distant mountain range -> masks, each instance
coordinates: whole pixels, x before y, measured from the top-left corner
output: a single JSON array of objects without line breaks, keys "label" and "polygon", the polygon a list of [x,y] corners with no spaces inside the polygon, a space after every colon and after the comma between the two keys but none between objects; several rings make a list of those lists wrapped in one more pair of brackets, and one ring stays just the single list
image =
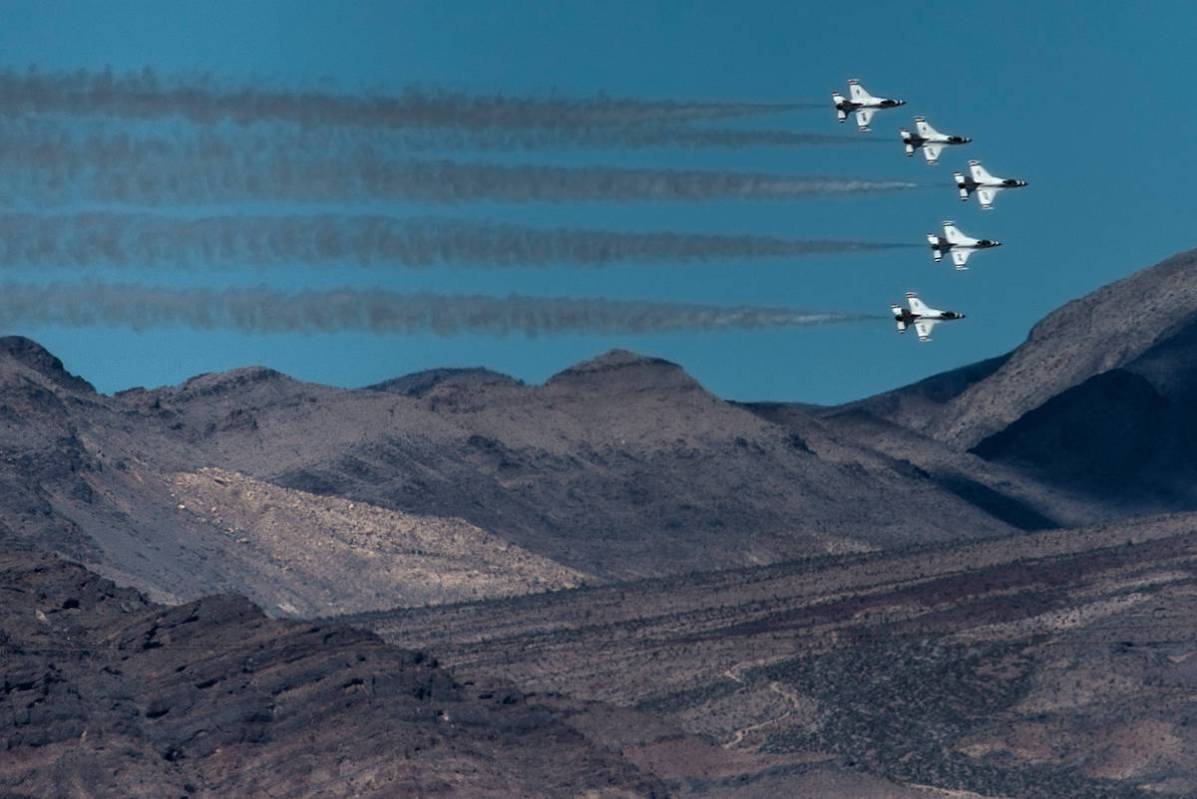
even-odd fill
[{"label": "distant mountain range", "polygon": [[[984,797],[1193,796],[1197,725],[1179,724],[1197,642],[1190,606],[1197,581],[1196,509],[1197,251],[1175,257],[1067,305],[1043,320],[1014,352],[845,406],[727,402],[707,392],[675,363],[615,350],[532,386],[484,369],[431,370],[355,391],[308,384],[257,366],[194,378],[179,386],[102,395],[32,340],[0,338],[0,567],[0,686],[12,712],[0,722],[1,796],[50,794],[70,780],[93,780],[127,795],[266,793],[244,770],[256,762],[291,795],[387,795],[401,780],[463,795],[721,795],[930,796],[921,785]],[[376,630],[394,646],[336,624],[331,638],[296,620],[337,616]],[[571,765],[548,777],[520,758],[530,745]],[[394,746],[428,760],[404,772],[383,764]],[[355,647],[385,661],[378,671],[340,659]],[[372,745],[354,751],[339,746],[361,721]],[[444,698],[431,716],[407,694],[424,689]],[[452,672],[431,672],[413,651],[444,660]],[[83,750],[57,773],[36,764]],[[386,726],[392,712],[416,725],[401,733]],[[218,703],[206,693],[210,670],[223,688]],[[305,740],[301,729],[318,721],[323,738]],[[344,778],[348,762],[372,781]],[[919,747],[896,746],[908,729]],[[1121,701],[1139,709],[1120,721]]]}]

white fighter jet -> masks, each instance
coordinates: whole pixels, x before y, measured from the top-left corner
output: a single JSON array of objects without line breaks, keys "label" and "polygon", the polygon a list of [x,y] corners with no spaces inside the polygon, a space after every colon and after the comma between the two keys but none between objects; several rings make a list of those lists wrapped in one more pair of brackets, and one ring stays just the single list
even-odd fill
[{"label": "white fighter jet", "polygon": [[997,193],[1005,189],[1019,188],[1027,186],[1028,182],[1024,180],[1000,178],[992,175],[976,160],[969,160],[969,175],[958,172],[954,173],[954,177],[959,190],[961,200],[966,202],[975,190],[982,208],[986,210],[990,209]]},{"label": "white fighter jet", "polygon": [[945,146],[966,144],[971,142],[972,138],[959,136],[943,134],[934,129],[921,115],[914,118],[916,131],[913,133],[906,129],[900,131],[901,138],[905,145],[905,152],[908,157],[913,156],[916,149],[922,149],[927,162],[933,165],[938,163],[939,156]]},{"label": "white fighter jet", "polygon": [[943,235],[928,234],[927,239],[930,245],[934,261],[939,262],[945,254],[950,253],[956,269],[962,271],[967,269],[967,262],[970,256],[977,251],[1002,246],[1001,242],[985,239],[976,239],[963,234],[955,225],[954,221],[946,220],[943,223]]},{"label": "white fighter jet", "polygon": [[845,97],[837,91],[833,92],[833,101],[836,109],[838,121],[842,123],[846,121],[849,113],[855,112],[859,131],[864,132],[869,130],[869,124],[873,115],[877,110],[901,106],[907,103],[903,100],[891,99],[875,97],[862,87],[857,79],[848,80],[850,99]]},{"label": "white fighter jet", "polygon": [[906,293],[909,308],[892,304],[891,309],[895,318],[899,333],[904,333],[909,326],[913,324],[920,342],[929,341],[933,328],[941,322],[961,319],[965,318],[965,314],[952,311],[943,311],[929,307],[913,292]]}]

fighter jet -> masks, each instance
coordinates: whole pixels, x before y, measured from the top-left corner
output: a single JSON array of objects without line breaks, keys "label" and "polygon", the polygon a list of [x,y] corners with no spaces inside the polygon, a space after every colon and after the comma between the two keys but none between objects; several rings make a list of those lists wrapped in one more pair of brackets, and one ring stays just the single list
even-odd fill
[{"label": "fighter jet", "polygon": [[938,163],[938,159],[942,150],[945,146],[967,144],[973,140],[968,137],[957,136],[943,134],[934,129],[922,116],[915,116],[916,133],[912,133],[905,129],[900,130],[900,135],[905,145],[905,152],[908,157],[912,156],[916,150],[921,148],[928,163],[934,165]]},{"label": "fighter jet", "polygon": [[898,332],[905,333],[907,327],[913,324],[920,342],[929,341],[934,326],[943,321],[948,321],[966,318],[965,314],[952,311],[943,311],[929,307],[913,292],[907,292],[908,308],[892,304],[891,309],[895,318]]},{"label": "fighter jet", "polygon": [[958,172],[954,173],[954,177],[959,190],[961,200],[967,202],[971,193],[976,192],[982,209],[990,209],[998,192],[1005,189],[1025,187],[1029,184],[1026,180],[1008,179],[993,176],[976,160],[969,160],[969,175]]},{"label": "fighter jet", "polygon": [[847,99],[837,91],[833,92],[833,101],[836,109],[838,121],[842,123],[846,121],[849,113],[855,112],[859,131],[864,132],[869,130],[869,124],[873,115],[877,110],[905,105],[906,101],[893,99],[879,98],[872,95],[862,87],[857,79],[848,80],[850,99]]},{"label": "fighter jet", "polygon": [[943,235],[928,234],[927,239],[930,245],[934,261],[939,262],[946,253],[950,253],[956,269],[960,271],[966,270],[969,257],[976,251],[1002,246],[1001,242],[985,239],[975,239],[964,234],[956,228],[953,221],[947,220],[943,223]]}]

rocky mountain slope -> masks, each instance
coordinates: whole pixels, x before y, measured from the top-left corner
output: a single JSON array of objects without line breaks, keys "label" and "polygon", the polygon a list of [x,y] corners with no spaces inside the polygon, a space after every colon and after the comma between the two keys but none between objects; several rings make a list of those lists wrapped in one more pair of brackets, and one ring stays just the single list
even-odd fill
[{"label": "rocky mountain slope", "polygon": [[[723,796],[816,795],[828,797],[971,796],[1029,799],[1185,797],[1197,794],[1197,624],[1197,516],[1181,515],[1076,530],[1052,531],[965,544],[846,556],[457,606],[370,614],[352,619],[400,645],[432,648],[457,673],[476,680],[503,674],[528,691],[557,693],[623,709],[625,724],[583,724],[593,739],[617,747],[680,794]],[[871,780],[848,785],[847,774]]]},{"label": "rocky mountain slope", "polygon": [[563,712],[523,694],[505,681],[461,682],[428,654],[389,647],[372,634],[340,625],[273,621],[240,597],[214,597],[168,609],[48,555],[0,553],[0,796],[248,797],[539,796],[663,797],[664,787],[619,756],[599,748],[562,720]]}]

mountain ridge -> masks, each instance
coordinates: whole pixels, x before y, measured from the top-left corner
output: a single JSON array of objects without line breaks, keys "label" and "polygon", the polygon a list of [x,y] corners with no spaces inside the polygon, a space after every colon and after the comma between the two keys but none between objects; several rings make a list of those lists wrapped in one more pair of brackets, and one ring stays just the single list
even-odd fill
[{"label": "mountain ridge", "polygon": [[36,538],[42,548],[72,557],[169,602],[217,591],[241,591],[275,613],[292,577],[200,509],[180,509],[172,491],[180,477],[214,467],[316,498],[325,494],[416,517],[454,517],[510,543],[514,548],[602,581],[768,562],[811,554],[900,544],[912,536],[902,518],[933,508],[933,520],[914,533],[920,541],[1009,532],[1011,524],[925,474],[828,439],[819,455],[805,445],[800,433],[709,392],[675,363],[617,350],[566,369],[536,387],[479,370],[426,373],[389,382],[391,390],[337,388],[302,382],[261,366],[198,376],[175,386],[102,395],[81,384],[59,382],[56,372],[11,384],[0,403],[33,392],[41,410],[14,420],[0,435],[7,452],[30,447],[42,469],[15,468],[8,472],[9,502],[0,497],[0,519],[30,535],[22,507],[34,507],[51,523]]}]

